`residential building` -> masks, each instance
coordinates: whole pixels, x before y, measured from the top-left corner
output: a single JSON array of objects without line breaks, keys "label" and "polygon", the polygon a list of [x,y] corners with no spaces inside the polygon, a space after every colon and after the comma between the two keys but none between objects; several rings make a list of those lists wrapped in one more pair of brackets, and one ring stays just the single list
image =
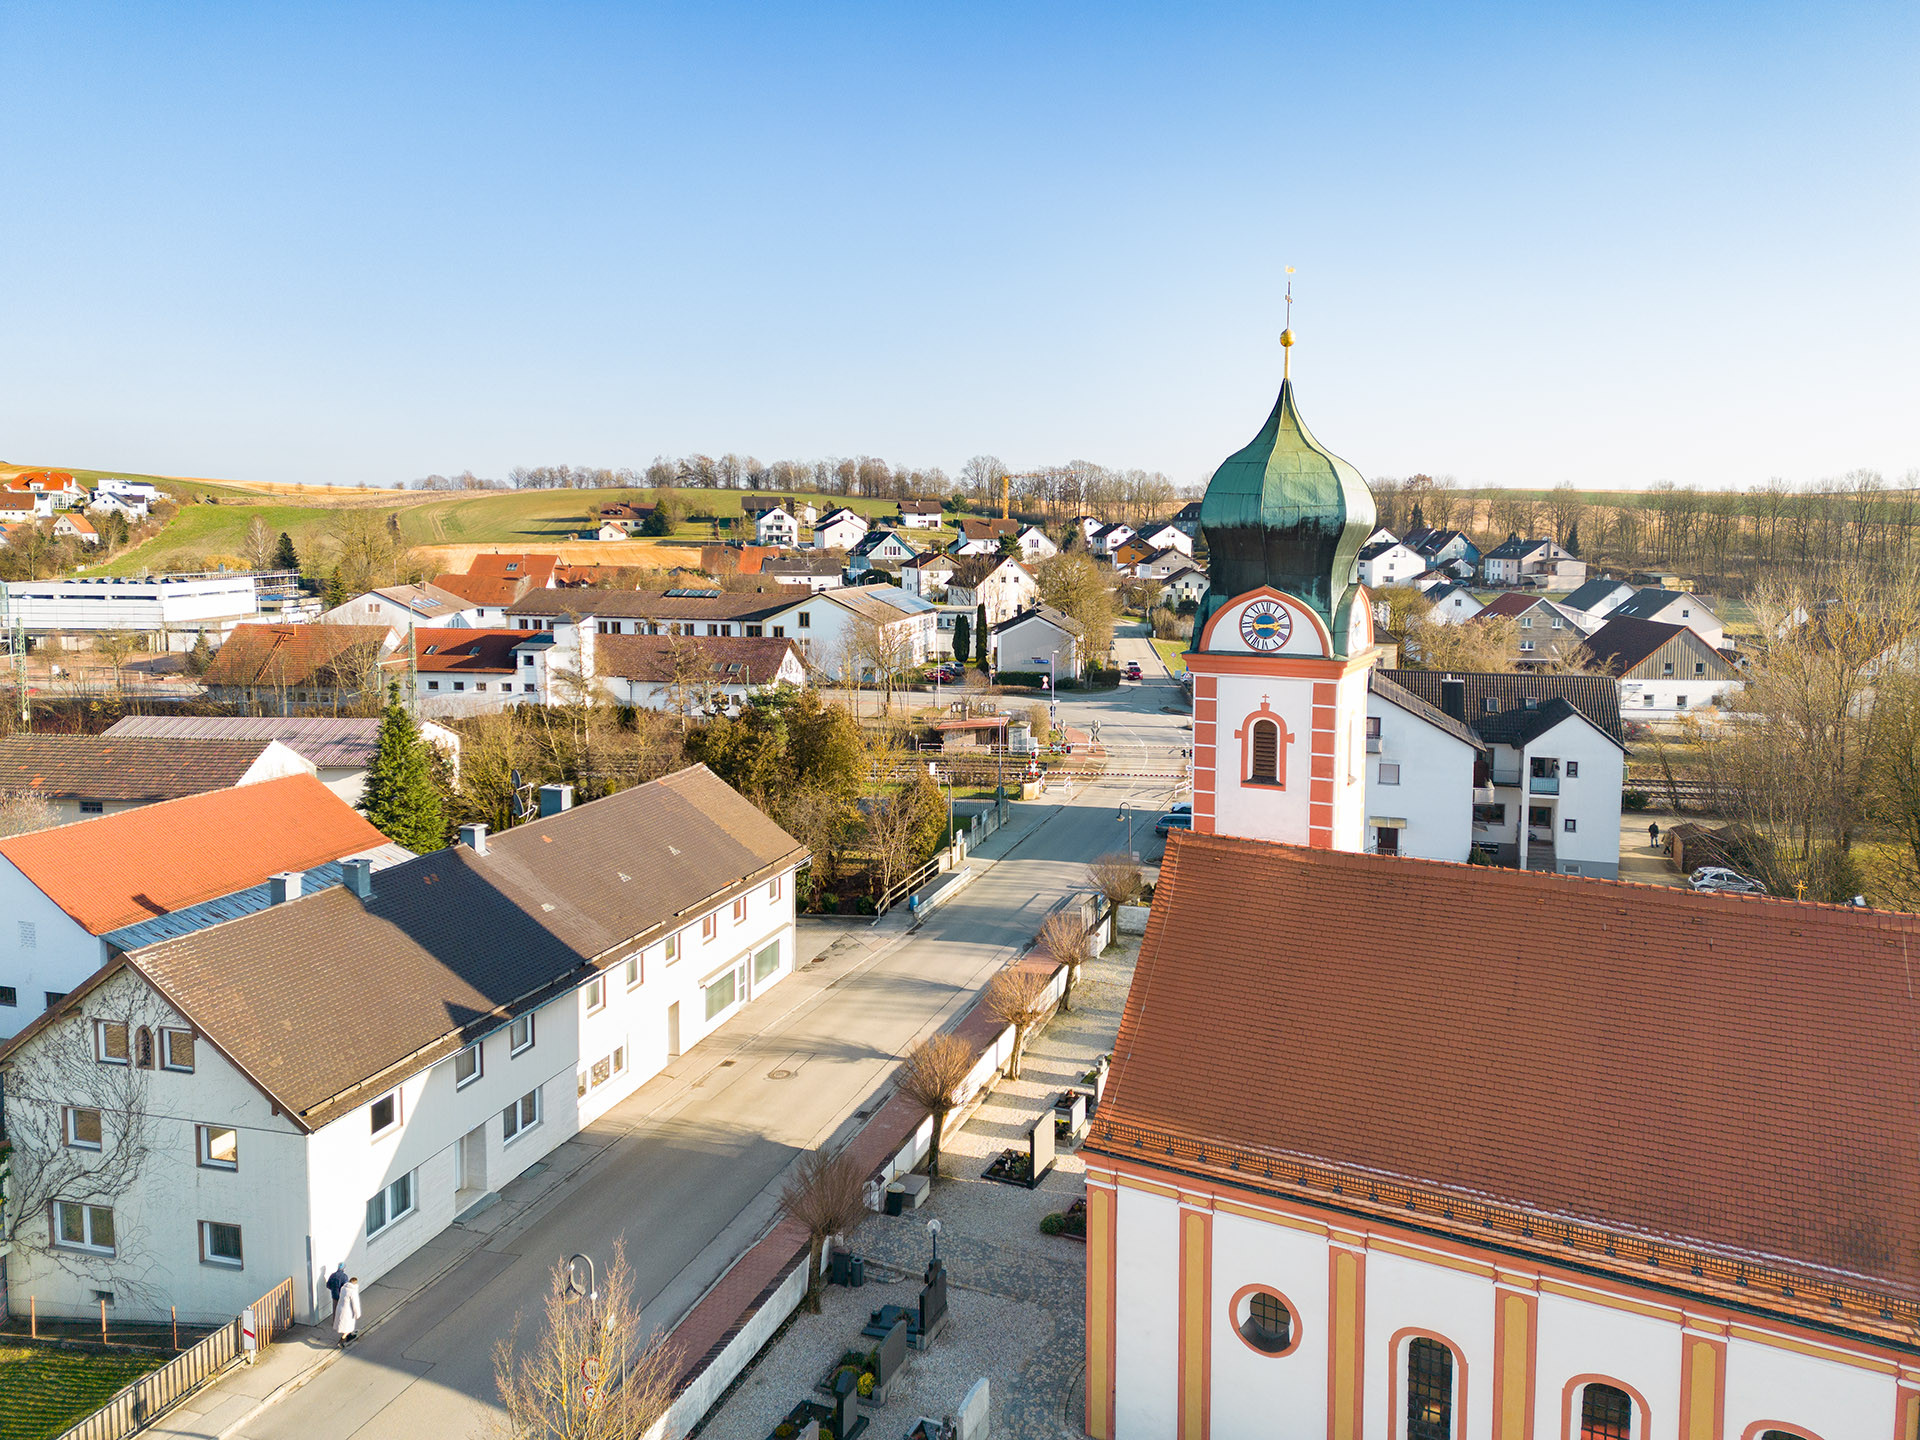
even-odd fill
[{"label": "residential building", "polygon": [[1167,603],[1177,606],[1198,603],[1206,595],[1209,584],[1208,576],[1204,571],[1191,567],[1169,573],[1161,582],[1163,598]]},{"label": "residential building", "polygon": [[309,774],[205,792],[0,840],[0,911],[6,917],[0,939],[0,1036],[12,1035],[106,964],[113,955],[159,927],[173,934],[221,922],[266,904],[269,877],[281,871],[313,868],[348,857],[369,856],[384,862],[405,854]]},{"label": "residential building", "polygon": [[[294,751],[315,767],[320,782],[348,805],[358,805],[362,797],[366,775],[376,756],[381,717],[136,715],[123,717],[104,733],[110,739],[159,739],[179,742],[201,740],[273,740]],[[461,737],[454,731],[425,719],[418,722],[422,737],[441,751],[449,768],[458,775]]]},{"label": "residential building", "polygon": [[812,543],[815,548],[850,551],[856,547],[867,533],[869,526],[865,517],[846,507],[840,507],[826,514],[813,527]]},{"label": "residential building", "polygon": [[1477,767],[1486,759],[1488,746],[1462,719],[1428,703],[1375,670],[1370,673],[1365,728],[1367,821],[1366,849],[1373,853],[1465,862],[1474,846],[1474,791]]},{"label": "residential building", "polygon": [[544,704],[554,702],[545,662],[553,647],[552,634],[499,628],[418,628],[411,633],[417,651],[412,667],[417,713],[444,718],[507,708],[515,704]]},{"label": "residential building", "polygon": [[1032,607],[990,626],[990,653],[996,671],[1038,672],[1059,680],[1078,679],[1084,660],[1082,649],[1083,628],[1074,618],[1051,606],[1035,603]]},{"label": "residential building", "polygon": [[760,562],[758,573],[784,586],[800,586],[814,591],[837,588],[845,583],[845,560],[840,552],[809,550],[799,553],[767,557]]},{"label": "residential building", "polygon": [[816,517],[815,506],[809,501],[795,495],[749,495],[742,498],[741,504],[742,512],[749,520],[757,521],[761,515],[775,508],[783,509],[799,523],[805,525],[813,525]]},{"label": "residential building", "polygon": [[595,679],[614,703],[687,714],[737,712],[747,701],[781,685],[804,686],[808,676],[794,640],[765,637],[756,639],[655,636],[592,636]]},{"label": "residential building", "polygon": [[[1920,1388],[1909,1383],[1920,1316],[1920,1173],[1896,1161],[1920,1095],[1909,1054],[1917,1010],[1904,957],[1920,942],[1920,917],[1458,866],[1198,834],[1170,840],[1101,1103],[1087,1142],[1086,1432],[1099,1440],[1274,1435],[1352,1440],[1793,1440],[1901,1436],[1920,1423]],[[1280,1067],[1270,1087],[1249,1077],[1262,1060]]]},{"label": "residential building", "polygon": [[1101,526],[1088,540],[1089,549],[1098,556],[1112,558],[1117,551],[1136,535],[1131,526],[1116,522]]},{"label": "residential building", "polygon": [[160,577],[151,579],[75,578],[4,582],[10,621],[25,630],[31,643],[40,644],[55,634],[85,644],[102,631],[125,631],[145,637],[151,649],[178,652],[188,651],[203,632],[216,643],[240,623],[257,618],[261,610],[255,579],[247,572],[209,575]]},{"label": "residential building", "polygon": [[1093,539],[1105,526],[1105,522],[1092,515],[1084,514],[1075,516],[1070,523],[1073,529],[1077,529],[1082,543],[1091,549]]},{"label": "residential building", "polygon": [[916,529],[934,529],[943,526],[945,518],[942,502],[938,500],[924,500],[904,499],[899,502],[897,523],[901,528]]},{"label": "residential building", "polygon": [[[68,1194],[47,1202],[58,1246],[18,1246],[8,1262],[12,1302],[46,1316],[95,1316],[103,1292],[122,1321],[225,1318],[289,1275],[296,1318],[313,1323],[331,1306],[323,1278],[339,1262],[370,1286],[794,971],[794,878],[805,848],[701,766],[573,808],[567,785],[543,789],[540,818],[498,835],[464,826],[462,844],[373,872],[350,864],[340,884],[280,876],[280,902],[205,930],[127,948],[0,1052],[7,1075],[16,1185],[28,1193],[80,1110],[106,1161],[119,1137],[113,1101],[132,1093],[145,1105],[154,1153],[198,1161],[148,1165],[106,1205],[66,1223]],[[97,1059],[50,1098],[42,1076],[75,1049]]]},{"label": "residential building", "polygon": [[100,537],[93,525],[82,515],[71,513],[61,513],[53,520],[52,533],[57,538],[73,539],[84,545],[99,545]]},{"label": "residential building", "polygon": [[944,597],[948,582],[955,571],[957,562],[953,557],[939,552],[927,552],[905,562],[900,568],[900,581],[902,588],[913,594],[936,600]]},{"label": "residential building", "polygon": [[853,558],[866,560],[869,566],[887,565],[896,568],[913,559],[919,552],[898,532],[884,527],[868,532],[854,548]]},{"label": "residential building", "polygon": [[1631,586],[1608,576],[1588,581],[1556,603],[1562,611],[1589,633],[1598,628],[1611,613],[1635,593]]},{"label": "residential building", "polygon": [[1016,538],[1021,560],[1029,566],[1059,554],[1059,547],[1039,526],[1029,524],[1020,530]]},{"label": "residential building", "polygon": [[771,583],[752,591],[722,591],[716,588],[684,588],[666,591],[571,590],[533,591],[508,607],[507,616],[513,628],[532,631],[550,630],[576,622],[597,634],[674,634],[751,637],[784,633],[777,618],[796,601],[791,587]]},{"label": "residential building", "polygon": [[1409,547],[1396,540],[1367,545],[1360,550],[1358,560],[1360,583],[1372,589],[1409,583],[1428,568],[1427,560]]},{"label": "residential building", "polygon": [[1039,588],[1034,576],[1017,560],[1002,557],[997,554],[960,557],[946,584],[946,603],[953,606],[984,606],[988,625],[993,626],[1038,602]]},{"label": "residential building", "polygon": [[484,607],[434,584],[411,584],[380,588],[354,598],[321,614],[321,623],[363,626],[383,625],[394,633],[396,644],[410,627],[477,628]]},{"label": "residential building", "polygon": [[114,477],[101,477],[94,483],[93,492],[96,498],[103,495],[141,502],[149,506],[158,503],[167,497],[158,487],[148,482],[136,481]]},{"label": "residential building", "polygon": [[139,497],[97,492],[84,508],[93,515],[119,514],[131,524],[147,519],[151,511],[148,502]]},{"label": "residential building", "polygon": [[1171,522],[1157,522],[1148,524],[1139,531],[1136,538],[1142,539],[1156,551],[1172,549],[1191,559],[1193,552],[1193,541],[1186,531]]},{"label": "residential building", "polygon": [[1197,501],[1191,501],[1182,506],[1168,522],[1182,530],[1190,539],[1197,540],[1201,532],[1201,504]]},{"label": "residential building", "polygon": [[786,607],[768,633],[798,640],[802,658],[809,669],[838,680],[875,681],[888,670],[897,675],[925,664],[937,650],[937,609],[930,602],[889,585],[851,587],[817,593]]},{"label": "residential building", "polygon": [[331,708],[379,702],[389,678],[405,660],[389,658],[400,638],[386,625],[333,624],[243,624],[233,628],[201,678],[212,701],[283,714],[314,708]]},{"label": "residential building", "polygon": [[654,504],[623,502],[598,506],[594,516],[604,538],[617,538],[605,536],[604,532],[611,526],[617,531],[619,537],[629,537],[637,533],[652,516],[656,508]]},{"label": "residential building", "polygon": [[1136,578],[1163,583],[1171,576],[1192,568],[1192,561],[1179,550],[1170,548],[1154,552],[1131,568]]},{"label": "residential building", "polygon": [[15,523],[51,518],[54,510],[53,496],[39,492],[6,488],[0,490],[0,521]]},{"label": "residential building", "polygon": [[1467,575],[1471,576],[1482,563],[1482,555],[1478,547],[1461,531],[1450,529],[1437,529],[1423,525],[1411,530],[1404,538],[1404,542],[1424,558],[1429,566],[1440,567],[1453,562],[1462,562],[1467,568]]},{"label": "residential building", "polygon": [[50,803],[58,824],[119,812],[167,800],[297,774],[316,774],[316,768],[292,749],[271,739],[175,739],[115,737],[108,735],[55,735],[17,734],[0,740],[0,794],[32,794]]},{"label": "residential building", "polygon": [[1389,527],[1381,526],[1371,532],[1367,538],[1362,548],[1367,549],[1377,546],[1398,543],[1399,537]]},{"label": "residential building", "polygon": [[1109,557],[1117,573],[1132,574],[1139,565],[1148,560],[1156,553],[1155,548],[1136,535],[1118,547]]},{"label": "residential building", "polygon": [[777,547],[790,547],[797,544],[799,535],[799,521],[783,507],[775,506],[760,512],[754,519],[756,543],[762,546]]},{"label": "residential building", "polygon": [[1547,589],[1576,588],[1586,580],[1586,564],[1553,541],[1541,539],[1523,539],[1511,534],[1507,540],[1485,555],[1481,566],[1486,582],[1496,585],[1520,585],[1524,583]]},{"label": "residential building", "polygon": [[1523,668],[1572,660],[1586,638],[1586,632],[1559,606],[1535,594],[1512,592],[1497,596],[1483,606],[1473,618],[1481,621],[1501,618],[1513,620],[1517,628],[1513,660]]},{"label": "residential building", "polygon": [[1454,624],[1463,623],[1482,613],[1484,606],[1465,586],[1443,578],[1439,583],[1422,588],[1422,593],[1428,605],[1427,617],[1432,623]]},{"label": "residential building", "polygon": [[1685,626],[1695,632],[1709,648],[1718,649],[1726,644],[1724,625],[1698,596],[1686,591],[1646,587],[1611,608],[1607,613],[1609,619],[1632,619]]},{"label": "residential building", "polygon": [[1716,705],[1745,686],[1745,681],[1726,657],[1689,625],[1657,622],[1623,616],[1623,605],[1586,641],[1586,648],[1596,666],[1619,681],[1622,711],[1636,719],[1665,718]]},{"label": "residential building", "polygon": [[975,517],[962,517],[958,523],[958,535],[948,551],[957,558],[969,556],[1000,554],[1003,539],[1017,539],[1027,529],[1020,521],[1010,518]]}]

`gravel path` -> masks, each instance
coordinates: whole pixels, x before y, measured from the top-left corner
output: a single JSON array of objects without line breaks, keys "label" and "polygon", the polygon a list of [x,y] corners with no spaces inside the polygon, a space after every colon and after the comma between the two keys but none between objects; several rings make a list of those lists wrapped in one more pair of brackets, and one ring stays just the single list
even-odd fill
[{"label": "gravel path", "polygon": [[1076,1153],[1061,1152],[1053,1169],[1034,1192],[978,1178],[999,1150],[1018,1145],[1037,1117],[1112,1045],[1140,941],[1124,936],[1121,944],[1084,967],[1072,1014],[1060,1014],[1029,1043],[1021,1080],[1002,1083],[943,1150],[944,1177],[922,1209],[900,1217],[870,1216],[849,1240],[853,1250],[867,1258],[867,1284],[859,1290],[826,1286],[820,1315],[797,1315],[702,1426],[702,1440],[762,1440],[844,1351],[876,1343],[858,1335],[870,1312],[887,1303],[914,1306],[931,1249],[925,1221],[941,1219],[940,1253],[949,1271],[950,1326],[930,1352],[912,1355],[885,1408],[870,1408],[866,1440],[898,1440],[918,1418],[954,1416],[973,1382],[985,1375],[992,1384],[991,1433],[995,1440],[1069,1440],[1083,1436],[1079,1384],[1084,1368],[1085,1245],[1039,1233],[1040,1220],[1085,1195],[1084,1166]]}]

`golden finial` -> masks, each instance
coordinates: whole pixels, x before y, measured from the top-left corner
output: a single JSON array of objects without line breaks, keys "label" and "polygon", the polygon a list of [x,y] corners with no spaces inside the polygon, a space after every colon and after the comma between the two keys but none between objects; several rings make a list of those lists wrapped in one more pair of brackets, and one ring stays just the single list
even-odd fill
[{"label": "golden finial", "polygon": [[[1283,349],[1283,380],[1290,378],[1290,350],[1295,341],[1291,327],[1291,309],[1292,301],[1290,278],[1287,282],[1285,299],[1287,320],[1280,339]],[[1294,272],[1296,267],[1286,266],[1285,273],[1290,277]]]}]

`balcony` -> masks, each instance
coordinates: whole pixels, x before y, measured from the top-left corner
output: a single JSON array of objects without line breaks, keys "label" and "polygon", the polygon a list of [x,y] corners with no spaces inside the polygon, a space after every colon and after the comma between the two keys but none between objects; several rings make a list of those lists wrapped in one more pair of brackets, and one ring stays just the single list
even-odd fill
[{"label": "balcony", "polygon": [[1557,795],[1560,791],[1560,776],[1536,776],[1530,777],[1529,786],[1530,793],[1540,795]]}]

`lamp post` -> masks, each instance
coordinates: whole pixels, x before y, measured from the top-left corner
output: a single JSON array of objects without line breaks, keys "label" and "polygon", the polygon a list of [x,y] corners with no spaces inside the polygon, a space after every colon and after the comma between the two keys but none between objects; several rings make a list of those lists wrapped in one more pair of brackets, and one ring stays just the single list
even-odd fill
[{"label": "lamp post", "polygon": [[1121,814],[1115,819],[1125,821],[1128,828],[1128,836],[1127,849],[1130,857],[1137,858],[1133,848],[1131,807],[1133,802],[1130,798],[1121,802]]}]

